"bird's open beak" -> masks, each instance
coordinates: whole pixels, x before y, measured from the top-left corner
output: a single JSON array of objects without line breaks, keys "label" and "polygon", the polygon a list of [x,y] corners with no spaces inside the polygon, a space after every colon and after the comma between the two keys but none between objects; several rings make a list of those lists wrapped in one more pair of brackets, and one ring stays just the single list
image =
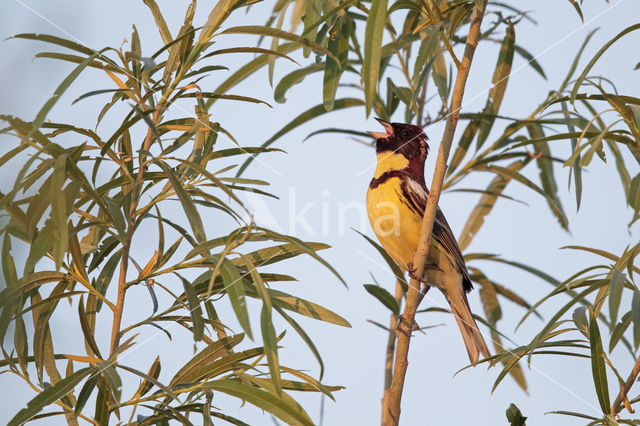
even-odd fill
[{"label": "bird's open beak", "polygon": [[393,126],[388,122],[379,118],[375,118],[378,122],[384,126],[386,133],[380,132],[370,131],[366,132],[369,133],[372,137],[376,139],[385,138],[392,136],[394,132],[393,131]]}]

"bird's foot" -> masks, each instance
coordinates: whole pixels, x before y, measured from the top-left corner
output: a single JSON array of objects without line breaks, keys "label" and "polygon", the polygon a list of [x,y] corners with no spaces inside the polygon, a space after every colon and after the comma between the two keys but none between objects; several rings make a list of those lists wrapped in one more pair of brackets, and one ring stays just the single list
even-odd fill
[{"label": "bird's foot", "polygon": [[[410,320],[406,318],[404,314],[400,314],[398,323],[396,327],[396,331],[402,333],[408,337],[412,337],[412,331],[422,331],[417,323],[414,318],[412,314],[406,316],[410,316]],[[412,327],[408,330],[406,330],[402,323],[410,323]]]},{"label": "bird's foot", "polygon": [[421,283],[428,284],[428,279],[425,271],[433,270],[431,271],[438,271],[442,272],[442,270],[438,265],[426,263],[423,269],[423,277],[418,277],[416,273],[417,267],[416,269],[412,261],[407,264],[407,270],[409,277],[415,279]]},{"label": "bird's foot", "polygon": [[413,262],[409,262],[407,265],[407,270],[409,277],[418,281],[422,283],[427,284],[426,277],[419,277],[415,274],[416,270],[415,265],[414,267]]}]

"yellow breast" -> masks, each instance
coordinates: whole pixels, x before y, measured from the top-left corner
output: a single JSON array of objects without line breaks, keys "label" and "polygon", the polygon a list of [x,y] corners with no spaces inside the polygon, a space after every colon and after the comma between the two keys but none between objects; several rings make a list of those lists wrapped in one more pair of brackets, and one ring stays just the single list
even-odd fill
[{"label": "yellow breast", "polygon": [[422,218],[413,211],[404,200],[401,188],[401,178],[394,177],[374,188],[369,188],[367,195],[367,209],[370,222],[376,236],[389,255],[399,264],[401,268],[406,269],[407,264],[412,261],[417,248]]}]

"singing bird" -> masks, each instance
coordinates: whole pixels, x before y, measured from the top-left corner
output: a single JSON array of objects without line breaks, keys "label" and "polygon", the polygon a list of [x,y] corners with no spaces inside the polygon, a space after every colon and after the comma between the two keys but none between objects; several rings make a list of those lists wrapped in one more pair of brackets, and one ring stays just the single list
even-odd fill
[{"label": "singing bird", "polygon": [[[409,124],[388,122],[377,118],[387,132],[368,132],[376,139],[377,167],[368,189],[366,200],[369,219],[374,232],[387,253],[405,270],[412,276],[414,271],[412,261],[418,247],[421,225],[429,193],[425,183],[424,168],[429,149],[427,137],[419,127]],[[459,326],[471,363],[477,362],[480,354],[489,357],[490,353],[471,312],[466,294],[473,288],[458,244],[442,212],[438,207],[436,215],[424,276],[417,278],[426,284],[437,288],[444,293]]]}]

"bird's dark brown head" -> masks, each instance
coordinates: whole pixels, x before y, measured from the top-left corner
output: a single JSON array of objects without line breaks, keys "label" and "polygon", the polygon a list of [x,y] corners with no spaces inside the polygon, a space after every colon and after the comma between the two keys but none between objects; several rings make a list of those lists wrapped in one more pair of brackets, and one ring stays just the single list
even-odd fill
[{"label": "bird's dark brown head", "polygon": [[428,154],[429,146],[427,142],[428,138],[420,127],[411,124],[399,123],[391,123],[381,119],[377,118],[375,119],[385,127],[385,132],[367,132],[376,139],[376,150],[378,154],[387,151],[397,154],[400,154],[410,160],[418,160],[424,162]]}]

